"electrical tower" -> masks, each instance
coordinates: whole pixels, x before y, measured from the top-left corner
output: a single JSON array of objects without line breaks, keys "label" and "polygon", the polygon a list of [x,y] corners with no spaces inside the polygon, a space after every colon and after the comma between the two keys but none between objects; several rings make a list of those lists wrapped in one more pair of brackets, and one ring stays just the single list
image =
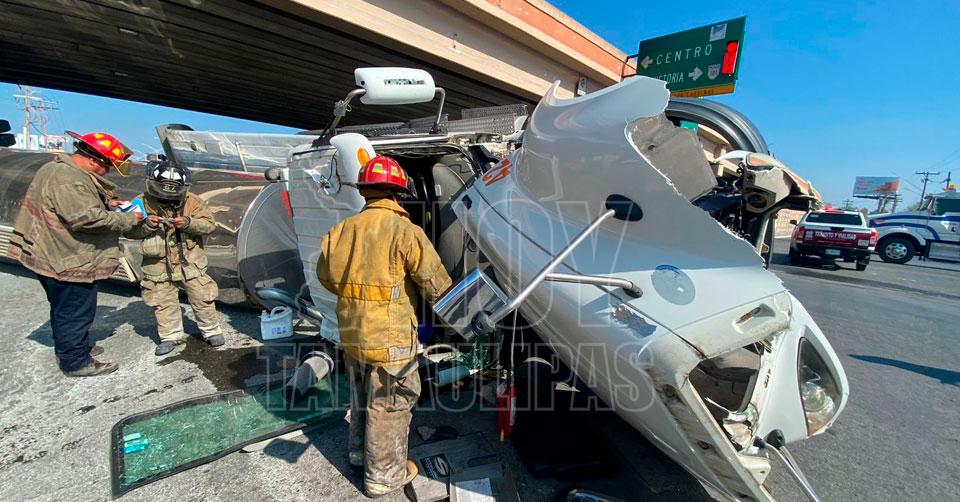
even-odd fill
[{"label": "electrical tower", "polygon": [[51,100],[48,100],[40,96],[41,91],[28,86],[19,86],[22,93],[13,95],[21,104],[21,108],[24,113],[23,140],[26,145],[22,145],[25,149],[29,149],[30,143],[30,132],[31,128],[35,129],[46,144],[46,135],[47,120],[46,111],[59,109],[57,103]]},{"label": "electrical tower", "polygon": [[923,171],[921,172],[917,172],[914,174],[918,175],[923,176],[923,185],[920,200],[923,201],[925,194],[926,188],[931,176],[938,176],[942,173],[936,172]]}]

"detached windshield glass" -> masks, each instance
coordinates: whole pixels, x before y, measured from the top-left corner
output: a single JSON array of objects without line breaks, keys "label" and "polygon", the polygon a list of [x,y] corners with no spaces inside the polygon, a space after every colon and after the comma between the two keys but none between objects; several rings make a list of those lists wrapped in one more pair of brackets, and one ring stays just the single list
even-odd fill
[{"label": "detached windshield glass", "polygon": [[810,213],[807,217],[806,221],[810,223],[816,223],[836,225],[862,225],[862,220],[860,214],[830,213]]}]

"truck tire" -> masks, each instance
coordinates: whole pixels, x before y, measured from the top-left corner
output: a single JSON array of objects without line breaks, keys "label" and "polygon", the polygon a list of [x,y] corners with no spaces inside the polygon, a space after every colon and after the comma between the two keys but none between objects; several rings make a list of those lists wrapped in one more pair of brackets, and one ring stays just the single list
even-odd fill
[{"label": "truck tire", "polygon": [[916,247],[912,240],[905,237],[897,236],[893,236],[883,240],[877,248],[877,252],[882,260],[889,263],[903,264],[911,260],[916,252]]},{"label": "truck tire", "polygon": [[794,265],[799,264],[802,258],[796,250],[792,248],[790,248],[789,253],[789,262]]},{"label": "truck tire", "polygon": [[869,262],[868,260],[858,260],[856,263],[856,270],[859,271],[865,271]]}]

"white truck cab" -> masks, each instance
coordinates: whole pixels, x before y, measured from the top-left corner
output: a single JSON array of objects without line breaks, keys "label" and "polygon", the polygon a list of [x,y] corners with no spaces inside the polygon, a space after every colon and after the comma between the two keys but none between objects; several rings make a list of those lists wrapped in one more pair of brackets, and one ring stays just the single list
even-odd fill
[{"label": "white truck cab", "polygon": [[900,264],[905,263],[917,255],[940,260],[960,261],[960,195],[954,190],[926,196],[918,210],[895,213],[872,215],[869,220],[869,225],[877,230],[879,235],[877,251],[881,259],[887,262]]}]

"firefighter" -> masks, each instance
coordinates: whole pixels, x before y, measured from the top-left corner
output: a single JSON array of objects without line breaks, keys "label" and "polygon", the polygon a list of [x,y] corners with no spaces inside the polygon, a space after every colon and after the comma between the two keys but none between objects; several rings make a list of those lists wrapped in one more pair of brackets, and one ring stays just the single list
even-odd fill
[{"label": "firefighter", "polygon": [[118,367],[117,363],[96,361],[92,356],[102,353],[102,348],[90,345],[88,331],[95,318],[97,299],[97,282],[112,276],[119,266],[120,250],[118,240],[121,233],[134,227],[144,216],[138,212],[123,213],[110,210],[124,203],[113,199],[116,186],[104,177],[112,166],[123,176],[128,174],[127,160],[132,152],[112,135],[98,132],[81,135],[67,131],[76,141],[74,154],[59,154],[37,171],[25,194],[10,243],[9,256],[36,273],[50,304],[50,323],[60,368],[67,376],[95,376],[114,372]]},{"label": "firefighter", "polygon": [[163,160],[148,163],[146,167],[145,192],[142,196],[147,213],[146,220],[126,234],[130,239],[140,239],[139,248],[143,257],[141,286],[143,303],[154,308],[159,341],[154,354],[160,356],[167,354],[186,340],[180,306],[178,285],[185,290],[203,339],[215,348],[224,344],[219,317],[214,304],[218,291],[217,285],[207,274],[207,258],[203,248],[203,237],[215,231],[214,217],[204,201],[190,192],[191,178],[189,170]]},{"label": "firefighter", "polygon": [[412,412],[420,393],[420,381],[415,360],[419,346],[415,310],[419,297],[434,303],[452,283],[438,255],[422,229],[412,223],[407,212],[398,203],[401,194],[409,194],[409,178],[397,162],[388,156],[375,156],[363,166],[356,186],[367,202],[360,213],[346,219],[331,229],[322,240],[316,274],[324,287],[338,296],[336,311],[351,395],[349,461],[354,468],[363,468],[365,493],[372,498],[395,491],[411,481],[418,474],[415,464],[407,459],[408,435]]}]

